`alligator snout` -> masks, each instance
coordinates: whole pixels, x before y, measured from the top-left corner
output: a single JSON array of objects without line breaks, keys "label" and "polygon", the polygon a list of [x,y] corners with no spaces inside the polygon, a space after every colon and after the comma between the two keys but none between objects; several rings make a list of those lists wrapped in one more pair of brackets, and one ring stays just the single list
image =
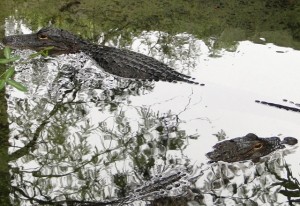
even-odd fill
[{"label": "alligator snout", "polygon": [[2,39],[2,43],[6,46],[13,48],[25,48],[24,42],[23,39],[16,38],[16,36],[7,36]]},{"label": "alligator snout", "polygon": [[282,140],[284,141],[281,141],[281,145],[282,144],[294,145],[298,143],[298,140],[296,138],[292,137],[286,137]]}]

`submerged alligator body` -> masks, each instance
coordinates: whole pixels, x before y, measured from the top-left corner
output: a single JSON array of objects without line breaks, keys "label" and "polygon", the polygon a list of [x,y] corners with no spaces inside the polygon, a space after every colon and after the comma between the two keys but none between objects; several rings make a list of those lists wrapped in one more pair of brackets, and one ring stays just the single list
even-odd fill
[{"label": "submerged alligator body", "polygon": [[[296,107],[286,106],[281,104],[268,102],[265,101],[255,100],[256,103],[258,103],[266,105],[273,107],[279,108],[280,109],[284,109],[289,111],[300,112],[300,105],[299,103],[289,102],[292,104],[296,106],[298,107]],[[286,102],[289,101],[285,99],[282,101]]]},{"label": "submerged alligator body", "polygon": [[260,158],[269,154],[279,149],[285,148],[284,144],[293,145],[297,144],[297,139],[292,137],[286,137],[281,141],[279,137],[275,137],[261,138],[254,134],[250,133],[245,136],[223,141],[218,143],[212,147],[215,149],[205,155],[212,161],[209,162],[215,162],[219,161],[230,162],[228,163],[243,161],[247,160],[251,160],[254,162],[258,162]]},{"label": "submerged alligator body", "polygon": [[65,30],[54,28],[44,28],[33,34],[7,36],[3,40],[4,45],[14,48],[21,49],[30,49],[38,51],[42,50],[47,47],[53,47],[49,53],[55,55],[73,53],[84,52],[92,58],[107,72],[120,77],[142,80],[151,80],[160,81],[158,80],[173,82],[184,82],[194,84],[200,84],[192,80],[190,76],[179,73],[165,64],[151,57],[128,50],[105,46],[92,44],[80,38]]},{"label": "submerged alligator body", "polygon": [[[169,171],[164,172],[153,177],[148,181],[144,181],[141,186],[138,187],[130,192],[129,192],[128,196],[124,197],[117,198],[109,201],[95,202],[80,202],[84,205],[131,205],[133,202],[141,200],[144,201],[149,201],[162,202],[163,199],[167,199],[172,202],[172,200],[178,199],[182,199],[187,203],[187,197],[189,193],[193,192],[189,190],[193,187],[192,183],[198,176],[193,177],[186,171],[182,168],[173,168]],[[80,201],[70,200],[67,202],[71,205]],[[192,195],[199,195],[197,192]],[[163,205],[168,205],[163,202]]]}]

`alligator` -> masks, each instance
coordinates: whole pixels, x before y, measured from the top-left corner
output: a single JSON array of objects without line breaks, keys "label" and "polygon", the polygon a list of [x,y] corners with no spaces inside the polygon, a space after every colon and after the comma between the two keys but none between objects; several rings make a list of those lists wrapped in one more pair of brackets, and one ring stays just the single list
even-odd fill
[{"label": "alligator", "polygon": [[[141,80],[149,80],[175,82],[184,82],[192,84],[199,84],[198,82],[194,81],[192,77],[178,72],[167,65],[151,57],[139,53],[124,49],[119,49],[117,48],[94,44],[80,38],[67,31],[58,28],[46,27],[48,28],[43,28],[36,33],[30,34],[6,36],[3,40],[4,45],[16,49],[29,49],[37,51],[40,51],[46,48],[53,47],[49,52],[50,55],[56,55],[82,52],[86,54],[96,61],[97,64],[106,72],[120,77]],[[204,86],[204,83],[199,85]]]},{"label": "alligator", "polygon": [[[296,107],[286,106],[281,104],[268,102],[265,101],[255,100],[256,103],[258,103],[266,105],[273,107],[279,108],[280,109],[284,109],[289,111],[300,112],[300,108],[296,108],[299,107],[300,107],[300,104],[299,103],[295,103],[291,101],[289,102],[292,104],[296,106],[298,107]],[[284,102],[286,102],[289,100],[283,99]]]},{"label": "alligator", "polygon": [[170,201],[176,199],[183,199],[184,201],[188,201],[188,195],[192,195],[189,193],[195,193],[197,196],[199,192],[190,188],[192,184],[200,175],[195,176],[191,176],[185,169],[181,168],[173,168],[168,171],[164,171],[163,173],[156,175],[148,181],[144,181],[141,185],[130,191],[126,197],[121,197],[106,201],[87,201],[67,200],[68,205],[74,205],[76,202],[76,205],[128,205],[136,201],[142,200],[143,201],[155,201],[159,202],[159,199],[169,199]]},{"label": "alligator", "polygon": [[221,161],[230,163],[243,161],[247,160],[251,160],[255,163],[259,161],[261,157],[265,156],[279,149],[285,148],[284,144],[293,145],[297,144],[298,140],[293,137],[286,137],[281,141],[279,137],[275,137],[261,138],[252,133],[250,133],[243,137],[239,137],[224,141],[220,142],[213,146],[214,150],[205,155],[211,160],[210,163],[215,162]]}]

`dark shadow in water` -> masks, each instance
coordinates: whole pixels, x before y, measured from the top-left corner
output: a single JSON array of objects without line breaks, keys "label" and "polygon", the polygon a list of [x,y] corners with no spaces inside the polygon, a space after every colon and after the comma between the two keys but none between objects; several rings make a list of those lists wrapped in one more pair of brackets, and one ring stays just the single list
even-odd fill
[{"label": "dark shadow in water", "polygon": [[11,191],[10,182],[11,184],[11,178],[9,162],[9,157],[8,153],[9,145],[9,131],[10,133],[9,126],[7,110],[7,102],[5,96],[5,90],[1,90],[0,93],[0,157],[1,155],[0,162],[0,177],[1,175],[0,182],[0,204],[3,205],[10,205],[10,200],[9,196]]}]

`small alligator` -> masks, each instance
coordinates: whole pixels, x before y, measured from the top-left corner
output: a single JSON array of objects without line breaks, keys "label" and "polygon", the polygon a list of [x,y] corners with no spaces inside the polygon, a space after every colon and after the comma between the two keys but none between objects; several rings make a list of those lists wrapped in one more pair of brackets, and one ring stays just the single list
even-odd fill
[{"label": "small alligator", "polygon": [[[160,81],[158,80],[173,82],[184,82],[194,84],[200,84],[192,80],[194,79],[189,76],[182,74],[163,63],[151,57],[128,50],[93,44],[78,37],[67,31],[61,29],[46,27],[48,28],[43,28],[36,33],[23,35],[6,36],[3,40],[4,45],[18,49],[30,49],[38,51],[42,50],[48,47],[54,47],[48,53],[54,55],[74,53],[83,52],[92,58],[107,72],[120,77],[142,80],[151,80]],[[204,83],[199,85],[204,86]]]},{"label": "small alligator", "polygon": [[279,137],[275,137],[261,138],[254,134],[250,133],[245,136],[223,141],[218,143],[213,146],[214,151],[207,153],[206,155],[211,161],[209,162],[215,162],[219,161],[230,162],[228,163],[243,161],[247,160],[251,160],[254,162],[258,162],[260,158],[267,155],[276,150],[285,148],[284,144],[293,145],[297,144],[298,140],[292,137],[285,137],[282,142]]}]

